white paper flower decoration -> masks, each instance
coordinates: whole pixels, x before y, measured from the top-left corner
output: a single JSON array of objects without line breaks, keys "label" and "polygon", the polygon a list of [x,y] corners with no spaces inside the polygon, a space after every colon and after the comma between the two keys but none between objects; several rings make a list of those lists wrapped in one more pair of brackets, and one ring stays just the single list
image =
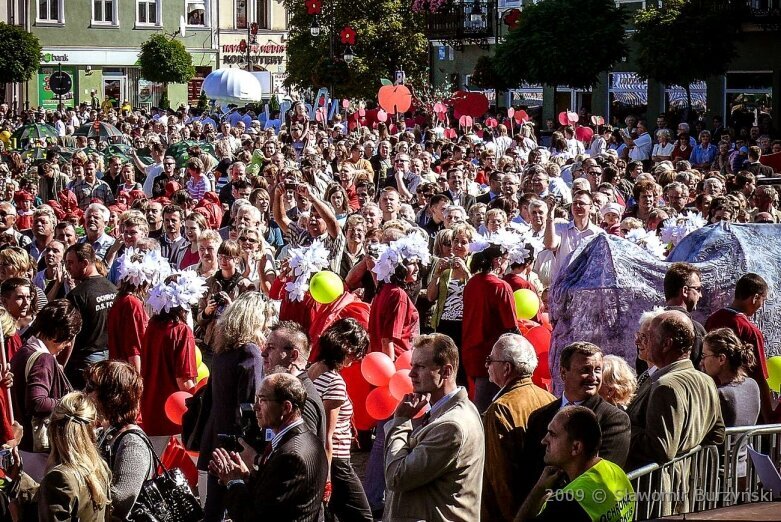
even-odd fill
[{"label": "white paper flower decoration", "polygon": [[172,309],[178,307],[188,310],[197,303],[207,290],[204,278],[200,276],[194,271],[183,271],[175,273],[170,277],[159,282],[149,291],[148,303],[155,314],[159,314],[162,311],[168,312]]},{"label": "white paper flower decoration", "polygon": [[417,261],[426,266],[430,261],[430,255],[428,249],[428,242],[426,238],[416,232],[410,234],[390,243],[387,247],[381,250],[379,257],[372,270],[376,274],[378,279],[388,283],[399,264],[406,261]]},{"label": "white paper flower decoration", "polygon": [[171,268],[166,258],[162,257],[158,250],[146,251],[142,251],[131,247],[126,250],[124,255],[118,259],[118,272],[120,281],[127,281],[139,288],[144,284],[154,285],[163,280],[171,274]]},{"label": "white paper flower decoration", "polygon": [[636,244],[654,256],[660,259],[665,259],[665,248],[657,235],[652,231],[647,231],[641,228],[630,230],[624,238]]},{"label": "white paper flower decoration", "polygon": [[292,268],[295,279],[286,283],[285,288],[288,294],[288,299],[296,301],[303,301],[305,294],[309,288],[308,284],[312,275],[321,271],[329,267],[329,252],[321,240],[317,239],[308,247],[304,247],[291,249],[291,256],[289,262],[290,267]]}]

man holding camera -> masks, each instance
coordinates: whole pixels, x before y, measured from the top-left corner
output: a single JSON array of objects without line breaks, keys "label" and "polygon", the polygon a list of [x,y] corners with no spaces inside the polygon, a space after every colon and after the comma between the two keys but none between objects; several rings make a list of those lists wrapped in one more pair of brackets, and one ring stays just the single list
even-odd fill
[{"label": "man holding camera", "polygon": [[254,520],[260,515],[270,520],[296,520],[304,522],[313,522],[318,519],[328,472],[328,463],[322,443],[308,428],[302,417],[302,412],[307,396],[305,389],[297,377],[284,373],[277,373],[266,377],[262,382],[255,404],[255,409],[258,425],[273,431],[274,436],[263,455],[256,459],[257,472],[253,473],[238,453],[216,448],[208,468],[227,487],[226,504],[231,519],[236,522]]}]

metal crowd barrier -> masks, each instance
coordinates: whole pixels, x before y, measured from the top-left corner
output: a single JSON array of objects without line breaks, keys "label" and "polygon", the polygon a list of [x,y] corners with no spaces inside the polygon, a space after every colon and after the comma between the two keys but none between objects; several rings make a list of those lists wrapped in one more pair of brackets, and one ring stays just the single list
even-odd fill
[{"label": "metal crowd barrier", "polygon": [[628,477],[633,486],[636,496],[635,520],[645,520],[673,514],[684,514],[751,502],[772,501],[770,493],[763,489],[750,458],[746,456],[746,446],[750,445],[757,451],[767,455],[777,464],[781,463],[781,424],[727,428],[724,445],[720,446],[699,446],[665,464],[650,464],[628,473]]},{"label": "metal crowd barrier", "polygon": [[756,451],[767,455],[778,465],[781,461],[781,424],[733,427],[726,430],[726,440],[723,448],[721,482],[722,486],[721,505],[726,506],[751,502],[768,501],[772,500],[770,493],[763,488],[754,469],[751,459],[747,457],[745,448],[748,444]]},{"label": "metal crowd barrier", "polygon": [[628,477],[634,488],[636,497],[635,520],[646,520],[663,516],[701,511],[717,507],[719,485],[719,449],[715,446],[697,446],[688,452],[664,464],[650,464],[629,473]]}]

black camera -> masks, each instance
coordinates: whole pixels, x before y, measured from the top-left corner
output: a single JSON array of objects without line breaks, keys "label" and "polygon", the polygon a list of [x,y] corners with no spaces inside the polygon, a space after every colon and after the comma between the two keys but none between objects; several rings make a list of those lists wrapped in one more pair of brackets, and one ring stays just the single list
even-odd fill
[{"label": "black camera", "polygon": [[241,403],[239,406],[239,421],[240,425],[238,434],[217,434],[217,447],[230,451],[240,453],[244,449],[239,441],[240,438],[252,447],[257,449],[262,443],[261,433],[257,423],[253,405],[252,403]]},{"label": "black camera", "polygon": [[214,301],[217,306],[223,306],[227,305],[227,298],[223,292],[220,292],[214,295]]}]

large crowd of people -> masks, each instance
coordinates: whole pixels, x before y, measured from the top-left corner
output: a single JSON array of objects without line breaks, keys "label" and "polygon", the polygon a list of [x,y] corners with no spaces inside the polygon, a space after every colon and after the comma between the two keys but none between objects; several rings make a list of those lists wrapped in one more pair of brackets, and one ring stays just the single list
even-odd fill
[{"label": "large crowd of people", "polygon": [[[316,122],[299,101],[286,113],[260,121],[250,112],[236,111],[216,119],[181,111],[77,108],[12,115],[0,104],[4,149],[0,166],[0,325],[4,339],[0,402],[2,444],[8,448],[0,506],[2,520],[130,520],[145,482],[157,475],[156,459],[175,437],[197,454],[200,499],[206,521],[291,520],[633,520],[635,503],[627,472],[649,463],[665,463],[701,444],[723,444],[726,427],[775,421],[763,335],[752,319],[772,291],[761,274],[740,274],[732,302],[700,324],[690,315],[710,286],[693,263],[671,263],[664,280],[664,299],[635,325],[637,360],[610,355],[584,337],[557,353],[559,374],[537,379],[538,349],[523,335],[533,328],[556,329],[547,305],[549,292],[580,246],[604,233],[628,239],[661,235],[665,224],[700,218],[703,223],[781,223],[778,186],[768,183],[775,172],[759,158],[781,150],[766,117],[749,129],[670,122],[662,115],[653,131],[646,121],[630,115],[621,127],[596,126],[588,143],[571,127],[476,123],[451,139],[423,113],[366,127],[338,115],[327,126]],[[344,370],[376,351],[394,361],[411,351],[408,394],[371,429],[357,429],[358,396]],[[9,133],[32,123],[52,123],[58,142],[27,139],[28,152],[13,149]],[[337,275],[339,291],[329,302],[317,297],[312,277],[326,270]],[[75,128],[99,120],[116,125],[122,137],[73,136]],[[170,399],[188,391],[187,413],[198,417],[192,426],[170,415]],[[540,305],[530,317],[519,317],[514,291],[531,290]],[[370,451],[364,472],[356,473],[351,458],[355,450]],[[561,383],[559,397],[553,395],[552,378]]]}]

